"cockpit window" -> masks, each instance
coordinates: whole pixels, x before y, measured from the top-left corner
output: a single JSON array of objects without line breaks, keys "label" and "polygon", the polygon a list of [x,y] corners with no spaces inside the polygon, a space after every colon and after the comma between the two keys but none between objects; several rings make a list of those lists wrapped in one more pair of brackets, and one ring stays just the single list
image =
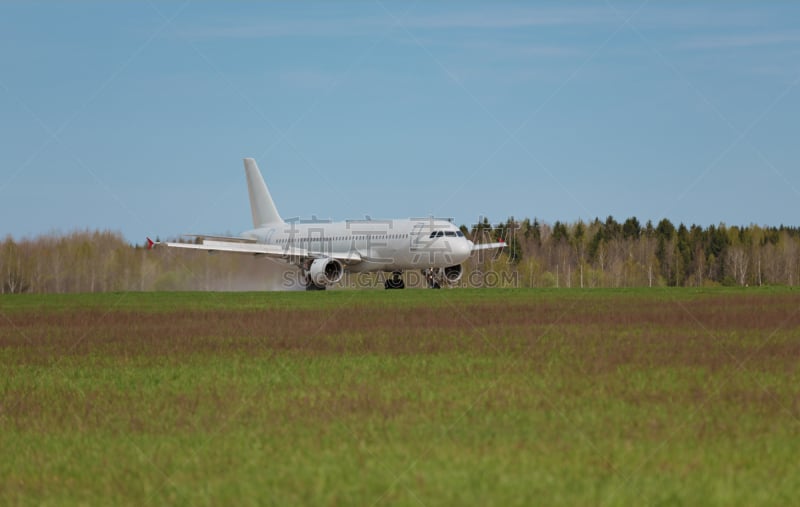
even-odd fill
[{"label": "cockpit window", "polygon": [[429,239],[444,237],[464,237],[463,233],[460,230],[454,231],[447,230],[449,231],[436,230],[431,232],[429,236]]}]

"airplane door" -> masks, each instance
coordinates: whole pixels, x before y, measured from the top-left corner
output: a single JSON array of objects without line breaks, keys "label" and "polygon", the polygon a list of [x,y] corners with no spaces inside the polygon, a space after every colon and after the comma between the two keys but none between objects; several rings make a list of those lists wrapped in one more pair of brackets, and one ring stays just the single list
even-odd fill
[{"label": "airplane door", "polygon": [[417,223],[412,226],[411,231],[409,235],[410,243],[409,249],[411,252],[415,252],[424,248],[425,244],[424,239],[428,238],[425,232],[425,223]]}]

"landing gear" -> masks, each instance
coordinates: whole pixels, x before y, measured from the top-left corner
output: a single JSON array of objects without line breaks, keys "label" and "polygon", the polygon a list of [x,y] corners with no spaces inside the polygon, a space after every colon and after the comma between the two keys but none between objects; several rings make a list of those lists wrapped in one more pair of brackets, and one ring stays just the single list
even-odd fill
[{"label": "landing gear", "polygon": [[312,281],[311,277],[307,275],[305,277],[305,287],[306,291],[319,291],[326,290],[326,286],[324,285],[318,285]]},{"label": "landing gear", "polygon": [[434,268],[429,268],[422,271],[425,276],[428,288],[437,289],[441,288],[437,274]]},{"label": "landing gear", "polygon": [[391,274],[391,276],[385,280],[384,285],[386,290],[393,289],[404,289],[405,287],[404,281],[402,277],[402,272],[396,271]]}]

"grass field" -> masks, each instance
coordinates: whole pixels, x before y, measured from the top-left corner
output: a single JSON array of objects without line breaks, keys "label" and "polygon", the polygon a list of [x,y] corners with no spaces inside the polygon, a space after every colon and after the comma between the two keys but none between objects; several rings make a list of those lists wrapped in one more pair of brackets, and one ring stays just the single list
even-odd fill
[{"label": "grass field", "polygon": [[789,505],[800,499],[800,293],[789,289],[563,290],[332,291],[316,293],[175,293],[0,297],[0,504],[245,505]]}]

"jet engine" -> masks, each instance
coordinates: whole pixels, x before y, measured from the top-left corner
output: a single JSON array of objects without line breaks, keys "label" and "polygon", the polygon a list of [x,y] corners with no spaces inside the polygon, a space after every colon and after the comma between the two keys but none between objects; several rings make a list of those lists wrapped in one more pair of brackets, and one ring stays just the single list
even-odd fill
[{"label": "jet engine", "polygon": [[324,286],[338,282],[343,277],[343,266],[338,260],[329,258],[320,258],[313,261],[308,270],[308,274],[311,281],[318,286],[324,287]]},{"label": "jet engine", "polygon": [[438,269],[439,278],[446,282],[450,284],[454,284],[460,281],[463,273],[462,266],[459,264],[447,267]]}]

